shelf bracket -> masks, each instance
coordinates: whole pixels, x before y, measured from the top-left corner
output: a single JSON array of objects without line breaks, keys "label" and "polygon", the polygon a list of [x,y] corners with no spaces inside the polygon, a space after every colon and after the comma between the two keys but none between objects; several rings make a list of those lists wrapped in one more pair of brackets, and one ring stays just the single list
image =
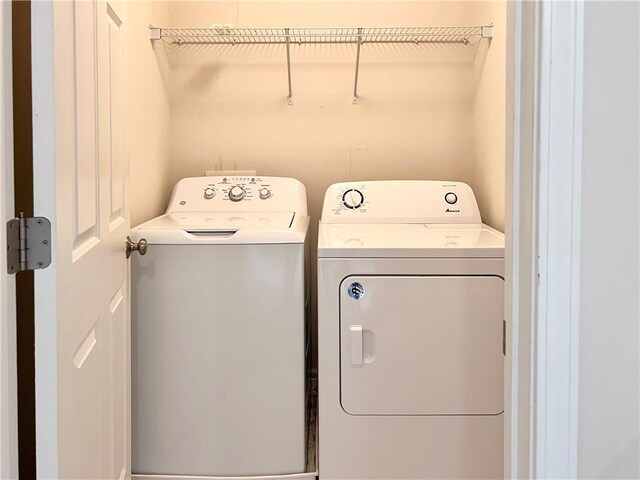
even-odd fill
[{"label": "shelf bracket", "polygon": [[481,28],[481,34],[482,38],[487,38],[491,39],[493,36],[493,24],[489,24],[491,25],[483,26]]},{"label": "shelf bracket", "polygon": [[161,28],[154,27],[153,25],[149,25],[149,30],[150,40],[160,40],[161,38]]},{"label": "shelf bracket", "polygon": [[290,41],[289,28],[285,28],[286,41],[286,45],[287,65],[288,87],[287,105],[293,105],[292,90],[291,70],[290,51]]},{"label": "shelf bracket", "polygon": [[358,32],[357,49],[356,58],[355,73],[354,86],[352,102],[354,105],[358,103],[358,94],[357,96],[358,80],[359,70],[360,54],[362,42],[362,28],[358,28]]}]

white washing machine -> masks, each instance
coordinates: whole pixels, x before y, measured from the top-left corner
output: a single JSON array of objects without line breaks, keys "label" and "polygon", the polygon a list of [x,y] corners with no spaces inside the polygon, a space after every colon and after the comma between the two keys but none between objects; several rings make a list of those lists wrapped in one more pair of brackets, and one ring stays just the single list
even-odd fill
[{"label": "white washing machine", "polygon": [[309,220],[305,187],[295,179],[268,177],[201,177],[184,179],[177,183],[165,214],[134,229],[131,235],[136,243],[145,238],[149,244],[145,255],[132,256],[132,473],[143,478],[217,478],[299,474],[306,471],[306,369],[305,360],[307,293],[305,274],[306,239]]},{"label": "white washing machine", "polygon": [[319,411],[319,479],[452,479],[503,478],[503,390],[504,338],[503,304],[504,236],[482,223],[473,190],[465,183],[429,181],[375,181],[334,184],[326,193],[319,230],[318,253]]}]

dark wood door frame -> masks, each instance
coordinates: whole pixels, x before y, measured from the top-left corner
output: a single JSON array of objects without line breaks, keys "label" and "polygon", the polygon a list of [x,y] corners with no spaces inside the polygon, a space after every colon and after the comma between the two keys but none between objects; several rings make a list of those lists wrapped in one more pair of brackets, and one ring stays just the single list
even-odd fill
[{"label": "dark wood door frame", "polygon": [[[33,216],[33,155],[32,110],[31,41],[31,1],[12,1],[12,60],[13,76],[14,174],[15,208],[16,215],[20,212],[24,212],[25,216]],[[35,411],[35,369],[34,346],[34,271],[26,271],[17,273],[16,282],[17,323],[16,327],[17,343],[18,447],[20,479],[36,478]]]}]

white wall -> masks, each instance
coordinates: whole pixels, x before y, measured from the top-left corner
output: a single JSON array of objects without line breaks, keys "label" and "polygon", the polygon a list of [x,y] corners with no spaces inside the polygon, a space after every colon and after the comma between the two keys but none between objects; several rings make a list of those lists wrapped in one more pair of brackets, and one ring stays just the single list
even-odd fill
[{"label": "white wall", "polygon": [[640,406],[639,331],[639,225],[640,219],[639,198],[639,118],[640,98],[638,92],[640,83],[639,64],[640,55],[638,29],[640,22],[639,4],[635,2],[587,2],[585,6],[584,121],[582,212],[582,231],[580,351],[578,472],[580,478],[636,479],[640,477],[639,454],[639,410]]},{"label": "white wall", "polygon": [[161,45],[149,41],[148,24],[163,25],[169,24],[169,4],[164,2],[142,1],[128,2],[125,39],[126,62],[125,66],[126,124],[126,146],[129,158],[130,172],[130,197],[131,221],[132,227],[160,214],[165,210],[172,188],[170,156],[170,107],[166,84],[168,68],[167,60]]}]

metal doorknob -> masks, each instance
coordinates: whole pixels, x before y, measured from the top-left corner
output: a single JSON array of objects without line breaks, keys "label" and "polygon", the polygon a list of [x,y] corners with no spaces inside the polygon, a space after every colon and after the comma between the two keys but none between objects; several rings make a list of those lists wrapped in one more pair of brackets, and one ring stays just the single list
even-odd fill
[{"label": "metal doorknob", "polygon": [[142,238],[137,243],[133,242],[129,235],[128,235],[125,243],[126,249],[126,258],[129,258],[134,251],[137,251],[141,255],[145,255],[147,252],[148,243],[146,239]]}]

